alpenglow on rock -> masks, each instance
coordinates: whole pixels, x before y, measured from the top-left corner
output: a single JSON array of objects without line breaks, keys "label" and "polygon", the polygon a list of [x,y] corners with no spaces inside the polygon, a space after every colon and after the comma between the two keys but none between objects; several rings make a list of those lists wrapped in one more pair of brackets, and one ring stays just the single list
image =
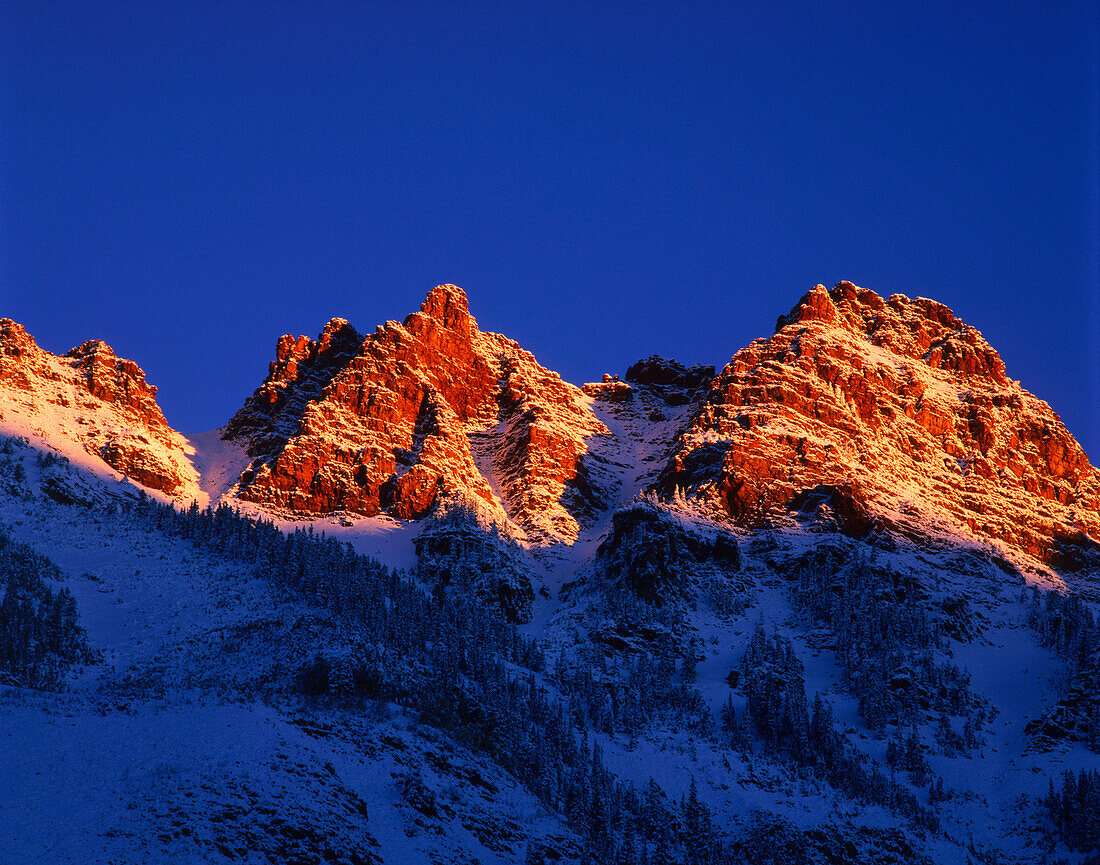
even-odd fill
[{"label": "alpenglow on rock", "polygon": [[[774,333],[739,350],[721,372],[653,356],[581,389],[567,383],[508,338],[479,331],[462,290],[450,284],[434,287],[418,311],[364,336],[344,319],[332,319],[317,338],[279,337],[268,376],[221,432],[248,453],[203,481],[219,500],[301,518],[337,513],[419,520],[441,504],[464,504],[517,540],[538,545],[572,541],[642,493],[703,517],[754,529],[780,513],[859,537],[883,528],[915,538],[960,538],[987,542],[1068,573],[1100,561],[1100,474],[1051,408],[1008,377],[1002,359],[978,332],[936,301],[895,295],[888,299],[843,281],[831,290],[816,285],[778,322]],[[24,436],[181,501],[206,499],[187,439],[169,427],[140,368],[94,339],[59,357],[39,348],[19,324],[0,319],[0,432]]]},{"label": "alpenglow on rock", "polygon": [[460,287],[442,284],[431,291],[420,309],[400,323],[389,322],[364,339],[342,318],[331,321],[317,340],[282,336],[267,379],[227,425],[225,438],[246,442],[253,462],[240,478],[240,498],[295,511],[326,513],[341,510],[367,515],[388,512],[404,520],[423,517],[441,497],[454,493],[480,499],[497,511],[500,522],[513,521],[533,540],[572,540],[584,515],[606,506],[585,479],[586,440],[608,432],[587,407],[579,390],[537,363],[533,356],[503,336],[479,331]]},{"label": "alpenglow on rock", "polygon": [[851,501],[849,510],[865,515],[854,523],[860,533],[875,524],[921,533],[931,527],[1004,544],[1059,566],[1096,555],[1100,526],[1100,475],[1050,406],[1007,377],[1002,359],[976,329],[960,321],[942,303],[895,294],[888,299],[844,281],[831,290],[816,285],[777,325],[776,333],[737,352],[710,386],[709,397],[679,441],[655,488],[668,495],[680,490],[740,523],[751,524],[771,507],[804,506],[805,493],[819,487]]},{"label": "alpenglow on rock", "polygon": [[144,372],[135,362],[117,357],[111,347],[101,340],[89,340],[60,357],[42,349],[20,324],[0,318],[0,432],[28,436],[64,453],[81,450],[144,487],[184,499],[198,494],[197,475],[188,456],[186,439],[169,426],[156,401],[156,387],[147,383]]}]

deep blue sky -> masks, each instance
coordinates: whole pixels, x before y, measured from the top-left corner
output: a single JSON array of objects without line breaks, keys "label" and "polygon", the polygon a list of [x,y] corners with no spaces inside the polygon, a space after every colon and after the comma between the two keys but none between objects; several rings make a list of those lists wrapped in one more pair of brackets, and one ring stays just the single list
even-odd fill
[{"label": "deep blue sky", "polygon": [[171,423],[189,432],[221,425],[262,379],[280,333],[317,333],[330,316],[348,317],[362,332],[414,310],[433,284],[452,281],[466,288],[480,326],[512,337],[578,384],[654,352],[720,365],[785,312],[810,285],[848,279],[881,292],[935,297],[980,329],[1004,355],[1010,374],[1053,405],[1096,461],[1100,461],[1100,305],[1097,280],[1096,23],[1088,4],[912,3],[885,10],[878,4],[525,3],[5,2],[0,9],[0,312],[23,322],[44,347],[58,352],[96,336],[145,367]]}]

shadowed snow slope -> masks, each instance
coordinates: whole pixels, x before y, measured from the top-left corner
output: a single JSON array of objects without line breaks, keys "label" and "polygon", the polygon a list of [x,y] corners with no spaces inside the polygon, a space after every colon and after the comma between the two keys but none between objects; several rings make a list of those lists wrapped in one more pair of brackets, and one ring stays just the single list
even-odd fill
[{"label": "shadowed snow slope", "polygon": [[[1097,472],[1048,406],[1014,383],[982,336],[932,300],[887,299],[845,283],[811,290],[770,336],[739,351],[721,373],[653,357],[578,390],[505,338],[478,331],[460,288],[437,286],[417,313],[364,337],[338,318],[317,339],[282,337],[267,379],[224,429],[184,438],[168,428],[139,369],[92,342],[60,358],[41,350],[15,323],[0,322],[0,441],[0,861],[148,862],[527,863],[963,863],[1076,861],[1087,842],[1068,806],[1052,810],[1045,796],[1066,770],[1100,770]],[[64,692],[35,690],[21,677],[51,630],[26,547],[54,562],[43,578],[72,598],[92,652],[63,669]],[[138,496],[135,480],[165,497],[239,508],[174,510]]]}]

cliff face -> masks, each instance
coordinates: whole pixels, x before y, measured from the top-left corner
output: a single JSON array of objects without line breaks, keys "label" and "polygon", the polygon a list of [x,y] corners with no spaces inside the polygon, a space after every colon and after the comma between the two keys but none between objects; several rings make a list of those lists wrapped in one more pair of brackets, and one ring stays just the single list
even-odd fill
[{"label": "cliff face", "polygon": [[1100,475],[1050,407],[1006,376],[1003,361],[978,332],[937,302],[895,295],[886,300],[871,291],[844,282],[829,290],[817,285],[777,325],[776,333],[739,351],[711,383],[708,397],[655,485],[666,496],[679,489],[735,521],[751,525],[770,508],[811,509],[825,503],[848,531],[863,533],[879,522],[906,530],[934,525],[982,540],[998,541],[1063,567],[1096,546],[1089,538],[1100,538]]},{"label": "cliff face", "polygon": [[544,368],[510,339],[478,330],[462,290],[450,284],[433,289],[420,309],[400,323],[389,322],[364,339],[343,319],[330,321],[318,340],[282,336],[267,379],[228,424],[224,437],[245,442],[254,461],[239,481],[238,496],[259,503],[316,514],[344,510],[370,516],[385,511],[410,520],[428,514],[440,497],[456,493],[481,502],[498,519],[508,517],[534,540],[571,540],[586,509],[604,505],[586,481],[582,463],[588,437],[608,433],[587,408],[579,390]]},{"label": "cliff face", "polygon": [[117,357],[109,345],[99,340],[89,340],[60,357],[40,348],[22,326],[8,319],[0,319],[0,421],[10,433],[31,434],[54,446],[75,445],[141,485],[181,498],[193,497],[198,490],[196,474],[187,455],[187,443],[181,435],[169,427],[155,399],[156,387],[146,382],[144,373],[135,362]]}]

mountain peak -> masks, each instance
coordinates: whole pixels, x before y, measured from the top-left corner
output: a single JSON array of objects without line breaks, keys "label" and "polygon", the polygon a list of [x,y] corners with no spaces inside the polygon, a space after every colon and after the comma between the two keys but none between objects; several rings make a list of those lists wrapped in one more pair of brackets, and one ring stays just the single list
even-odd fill
[{"label": "mountain peak", "polygon": [[0,318],[0,354],[15,356],[19,356],[39,350],[37,344],[22,325],[8,318]]},{"label": "mountain peak", "polygon": [[819,284],[806,293],[787,315],[778,318],[776,328],[777,334],[789,327],[821,326],[842,328],[857,337],[902,356],[920,360],[935,369],[944,369],[964,378],[976,378],[1004,387],[1008,382],[1003,361],[978,330],[957,318],[950,308],[934,300],[920,297],[913,299],[901,294],[892,294],[887,301],[873,291],[843,280],[830,290]]},{"label": "mountain peak", "polygon": [[420,309],[420,314],[439,321],[448,329],[460,329],[469,331],[472,320],[469,314],[468,300],[464,290],[454,284],[441,284],[432,289],[428,294]]},{"label": "mountain peak", "polygon": [[[632,432],[672,450],[664,469],[645,489],[694,502],[735,522],[751,524],[773,513],[802,513],[813,503],[828,500],[833,514],[862,513],[847,529],[886,524],[908,533],[940,528],[1053,562],[1100,536],[1100,475],[1050,407],[1007,377],[1003,361],[978,331],[937,300],[894,294],[887,298],[848,282],[810,287],[771,334],[738,351],[721,372],[652,355],[630,366],[624,378],[585,387],[598,406],[507,338],[478,330],[463,289],[448,283],[432,288],[417,311],[364,337],[344,318],[332,318],[316,338],[280,336],[267,378],[226,427],[224,435],[247,446],[249,458],[232,495],[258,504],[318,515],[340,510],[416,520],[453,495],[490,509],[494,519],[532,540],[569,541],[606,506],[609,493],[599,456],[587,457],[589,446],[614,437],[594,412],[629,413]],[[104,418],[103,431],[84,436],[84,448],[133,477],[147,450],[140,438],[159,439],[166,457],[140,481],[175,494],[187,487],[180,442],[167,426],[141,369],[99,340],[88,340],[61,358],[39,348],[19,324],[0,318],[0,386],[15,403],[73,414],[73,436],[81,436],[79,413],[92,408]],[[114,429],[139,431],[122,443]]]},{"label": "mountain peak", "polygon": [[25,435],[79,460],[93,457],[92,467],[99,461],[148,488],[179,497],[193,496],[198,490],[195,474],[186,454],[186,444],[181,436],[169,427],[156,401],[156,387],[147,382],[143,370],[133,361],[118,357],[108,344],[98,339],[88,340],[60,357],[40,348],[22,326],[8,319],[0,319],[0,432]]},{"label": "mountain peak", "polygon": [[840,320],[839,314],[828,289],[822,284],[818,284],[809,290],[791,310],[787,315],[778,317],[775,330],[779,331],[787,326],[815,321],[824,322],[828,324],[837,324]]},{"label": "mountain peak", "polygon": [[115,353],[111,346],[101,339],[90,339],[71,349],[66,353],[66,357],[78,359],[100,355],[112,358],[116,357]]},{"label": "mountain peak", "polygon": [[[535,537],[573,537],[577,529],[574,487],[588,435],[606,430],[582,404],[580,391],[544,368],[507,338],[479,332],[462,289],[446,283],[433,288],[419,310],[406,317],[402,326],[389,322],[361,341],[347,322],[334,318],[318,341],[284,336],[268,377],[227,426],[225,437],[246,442],[253,462],[241,475],[238,493],[244,500],[320,514],[342,509],[370,516],[384,511],[403,519],[421,518],[452,493],[490,507],[499,523],[513,521]],[[341,350],[326,352],[328,342]]]},{"label": "mountain peak", "polygon": [[927,530],[932,523],[976,539],[1001,543],[1048,562],[1058,561],[1066,544],[1093,547],[1087,536],[1100,537],[1100,475],[1050,407],[1007,378],[1003,361],[977,329],[959,320],[949,308],[935,301],[896,294],[885,300],[874,292],[843,281],[829,291],[819,284],[805,294],[768,339],[758,340],[735,354],[715,381],[709,402],[701,407],[657,487],[668,495],[680,488],[727,511],[734,521],[752,523],[777,506],[792,508],[804,491],[827,487],[854,491],[854,506],[902,530]]}]

